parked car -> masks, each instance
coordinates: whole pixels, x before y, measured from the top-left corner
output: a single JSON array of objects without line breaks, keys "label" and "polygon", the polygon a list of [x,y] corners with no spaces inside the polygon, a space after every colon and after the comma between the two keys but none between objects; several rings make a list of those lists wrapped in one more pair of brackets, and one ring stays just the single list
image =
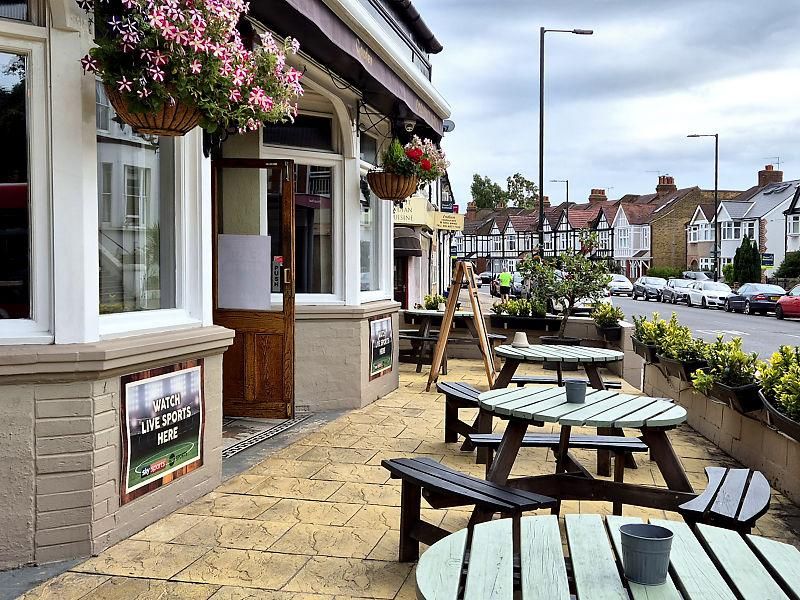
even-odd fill
[{"label": "parked car", "polygon": [[688,279],[696,281],[705,281],[711,279],[706,273],[699,271],[684,271],[682,274],[684,279]]},{"label": "parked car", "polygon": [[797,285],[789,291],[786,295],[781,297],[777,302],[775,311],[777,319],[782,319],[785,317],[800,317],[800,285]]},{"label": "parked car", "polygon": [[611,295],[626,295],[631,296],[633,292],[633,285],[629,279],[625,276],[620,274],[614,274],[607,287]]},{"label": "parked car", "polygon": [[480,283],[486,284],[490,284],[493,278],[493,277],[492,273],[488,271],[483,271],[485,272],[480,273],[478,277],[479,277]]},{"label": "parked car", "polygon": [[[511,287],[509,297],[519,298],[522,294],[523,284],[523,279],[521,274],[515,271],[512,275]],[[500,291],[499,274],[491,280],[490,287],[490,295],[494,297],[501,297]]]},{"label": "parked car", "polygon": [[660,300],[661,295],[661,291],[667,283],[666,279],[655,277],[650,277],[644,276],[637,279],[633,286],[632,297],[635,300],[641,297],[647,300],[651,299]]},{"label": "parked car", "polygon": [[756,283],[748,283],[740,286],[738,290],[730,295],[725,301],[724,307],[726,311],[744,312],[746,314],[760,314],[765,315],[769,312],[774,312],[779,299],[787,293],[782,287],[776,285]]},{"label": "parked car", "polygon": [[719,308],[724,307],[725,301],[732,291],[728,285],[723,283],[703,280],[705,281],[695,281],[688,289],[688,293],[687,306],[693,306],[698,305],[703,308],[707,308],[713,306]]},{"label": "parked car", "polygon": [[688,286],[694,283],[690,280],[686,279],[670,278],[662,290],[661,295],[661,301],[664,302],[675,304],[686,301],[688,294]]}]

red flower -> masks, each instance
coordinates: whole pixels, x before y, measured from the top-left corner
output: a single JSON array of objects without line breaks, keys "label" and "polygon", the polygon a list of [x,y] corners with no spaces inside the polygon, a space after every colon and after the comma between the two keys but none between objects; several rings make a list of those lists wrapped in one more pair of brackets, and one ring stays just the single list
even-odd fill
[{"label": "red flower", "polygon": [[421,160],[421,167],[423,171],[430,171],[432,167],[431,161],[426,158]]},{"label": "red flower", "polygon": [[423,150],[419,148],[409,148],[405,153],[408,158],[414,162],[419,162],[423,155]]}]

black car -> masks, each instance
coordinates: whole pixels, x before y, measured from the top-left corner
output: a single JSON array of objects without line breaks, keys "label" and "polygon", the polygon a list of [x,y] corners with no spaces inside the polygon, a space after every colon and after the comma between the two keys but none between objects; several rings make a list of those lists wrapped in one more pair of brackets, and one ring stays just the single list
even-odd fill
[{"label": "black car", "polygon": [[655,277],[649,277],[645,276],[637,279],[634,284],[632,297],[635,300],[641,297],[647,300],[651,299],[660,300],[662,290],[667,283],[666,279]]},{"label": "black car", "polygon": [[693,282],[687,279],[670,278],[661,291],[661,301],[674,304],[686,301],[687,296],[687,292],[686,288]]},{"label": "black car", "polygon": [[756,283],[748,283],[740,286],[738,290],[726,298],[724,306],[725,310],[729,312],[733,311],[740,312],[747,314],[758,314],[765,315],[769,312],[775,312],[778,299],[787,293],[782,287],[776,285]]}]

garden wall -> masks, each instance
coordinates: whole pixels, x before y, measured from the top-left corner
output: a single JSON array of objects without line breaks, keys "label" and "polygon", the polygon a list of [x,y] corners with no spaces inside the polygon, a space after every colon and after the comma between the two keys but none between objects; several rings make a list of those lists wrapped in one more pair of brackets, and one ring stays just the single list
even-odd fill
[{"label": "garden wall", "polygon": [[657,365],[647,364],[644,369],[644,380],[643,391],[650,396],[671,398],[688,410],[688,424],[721,449],[746,466],[763,472],[773,488],[783,493],[796,504],[800,504],[800,443],[768,426],[766,411],[758,411],[744,415],[722,402],[699,393],[688,383],[664,375]]}]

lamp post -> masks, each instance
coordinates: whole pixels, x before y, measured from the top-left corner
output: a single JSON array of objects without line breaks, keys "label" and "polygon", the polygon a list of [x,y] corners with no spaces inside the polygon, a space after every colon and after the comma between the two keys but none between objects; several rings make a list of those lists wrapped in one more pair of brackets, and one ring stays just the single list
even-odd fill
[{"label": "lamp post", "polygon": [[565,208],[566,215],[566,219],[568,230],[568,238],[571,231],[571,225],[569,221],[569,179],[562,180],[554,179],[549,182],[558,183],[566,183],[566,210]]},{"label": "lamp post", "polygon": [[567,30],[565,29],[547,29],[541,26],[540,31],[540,66],[539,73],[540,77],[539,86],[539,222],[538,226],[539,242],[539,252],[542,253],[544,248],[544,208],[543,204],[544,192],[544,82],[545,59],[545,34],[549,32],[560,33],[569,33],[579,35],[592,35],[594,30],[576,29]]},{"label": "lamp post", "polygon": [[686,137],[690,138],[713,137],[715,140],[715,164],[714,187],[714,247],[713,251],[714,255],[714,281],[718,281],[719,275],[719,264],[720,258],[718,210],[719,209],[718,186],[719,164],[719,133],[711,134],[690,134]]}]

